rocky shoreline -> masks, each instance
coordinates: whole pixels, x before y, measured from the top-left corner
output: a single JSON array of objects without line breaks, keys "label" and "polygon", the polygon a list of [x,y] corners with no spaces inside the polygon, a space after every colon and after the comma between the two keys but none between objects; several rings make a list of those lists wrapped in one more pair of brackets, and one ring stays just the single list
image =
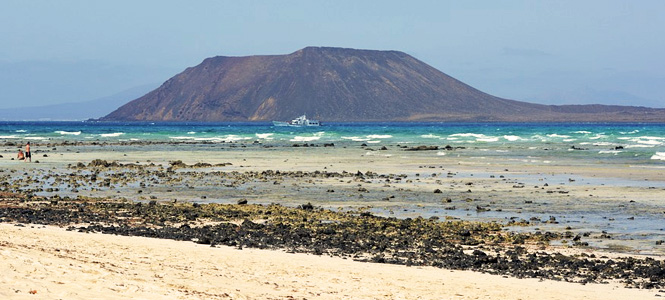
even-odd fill
[{"label": "rocky shoreline", "polygon": [[592,254],[567,255],[547,250],[550,241],[562,238],[561,234],[549,232],[517,233],[505,230],[504,225],[493,222],[476,222],[414,218],[403,219],[375,216],[366,211],[333,211],[306,204],[291,208],[280,205],[228,204],[209,204],[166,202],[137,202],[115,199],[40,197],[4,192],[0,196],[0,221],[24,226],[28,224],[55,225],[82,232],[98,232],[118,235],[151,237],[194,242],[211,246],[224,245],[243,248],[278,249],[292,252],[343,257],[359,261],[417,266],[430,266],[458,270],[469,270],[522,278],[535,278],[582,283],[599,283],[620,282],[631,288],[660,289],[665,288],[665,263],[660,259],[631,257],[610,257]]},{"label": "rocky shoreline", "polygon": [[[418,164],[399,170],[368,167],[362,171],[347,168],[351,164],[334,167],[314,160],[314,167],[302,167],[281,150],[270,150],[270,162],[263,162],[264,158],[247,160],[224,156],[224,160],[219,159],[181,161],[155,157],[153,152],[147,155],[148,159],[126,159],[122,152],[113,154],[123,160],[93,159],[86,164],[80,161],[23,165],[29,169],[0,170],[1,188],[7,192],[57,199],[62,198],[91,197],[113,199],[126,199],[139,202],[158,201],[162,202],[235,203],[242,201],[257,204],[279,203],[291,207],[308,203],[328,209],[366,209],[376,215],[401,218],[431,217],[438,218],[485,221],[496,221],[530,231],[553,231],[563,238],[557,241],[567,245],[596,247],[615,251],[639,253],[639,248],[632,248],[635,236],[621,236],[600,226],[586,226],[588,216],[577,211],[596,211],[603,214],[603,223],[609,224],[623,222],[627,226],[644,222],[639,218],[648,214],[660,216],[659,195],[662,191],[648,187],[640,188],[609,188],[601,181],[597,188],[591,187],[579,178],[574,179],[570,175],[551,180],[538,179],[541,175],[520,178],[506,169],[490,172],[461,172],[440,164]],[[640,240],[650,254],[658,254],[663,240],[659,231],[648,238]],[[96,151],[79,155],[90,157],[100,157]],[[589,193],[604,194],[599,202]],[[619,216],[611,212],[618,208],[626,212]],[[57,153],[44,159],[53,160]],[[632,193],[637,201],[627,198]],[[253,155],[266,154],[260,150]],[[248,156],[247,152],[239,151],[244,156]],[[375,157],[361,158],[371,160]]]},{"label": "rocky shoreline", "polygon": [[[662,258],[662,200],[665,190],[659,185],[660,169],[577,163],[573,161],[533,165],[500,157],[479,159],[467,149],[388,145],[375,150],[365,145],[349,147],[339,143],[333,147],[313,144],[268,146],[254,143],[231,144],[126,142],[112,143],[91,141],[35,144],[37,165],[11,161],[12,146],[7,144],[0,177],[0,222],[16,231],[46,230],[36,224],[58,226],[75,238],[92,233],[173,240],[183,247],[198,247],[215,254],[229,249],[245,255],[258,249],[277,250],[265,252],[317,257],[323,261],[328,257],[352,263],[369,262],[372,269],[391,267],[413,270],[436,269],[442,281],[450,270],[467,270],[509,280],[521,284],[544,279],[543,284],[572,282],[606,290],[624,286],[640,293],[665,293],[665,264]],[[37,248],[46,238],[30,244]],[[122,261],[128,253],[118,250]],[[604,178],[610,169],[614,177]],[[97,257],[89,258],[94,267]]]}]

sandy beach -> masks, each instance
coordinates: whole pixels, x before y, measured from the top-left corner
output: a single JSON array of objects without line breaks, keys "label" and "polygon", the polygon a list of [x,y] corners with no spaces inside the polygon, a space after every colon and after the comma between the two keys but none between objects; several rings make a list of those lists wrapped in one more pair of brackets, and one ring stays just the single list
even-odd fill
[{"label": "sandy beach", "polygon": [[[281,148],[263,149],[257,146],[239,149],[225,147],[223,151],[181,149],[177,146],[157,146],[140,147],[115,146],[111,147],[83,146],[42,147],[38,163],[27,164],[3,159],[4,180],[15,189],[25,189],[44,196],[59,194],[67,196],[120,197],[134,201],[233,203],[243,199],[260,204],[278,203],[293,206],[309,203],[328,209],[360,209],[380,215],[405,217],[416,216],[479,220],[531,220],[532,226],[557,232],[572,231],[573,235],[592,232],[585,240],[597,248],[575,248],[565,243],[561,249],[601,255],[631,255],[648,254],[660,260],[662,251],[650,241],[648,250],[641,250],[643,241],[611,239],[565,211],[595,206],[597,211],[619,206],[639,218],[640,213],[657,213],[664,189],[651,186],[660,184],[663,169],[606,165],[572,165],[563,160],[525,163],[498,159],[473,159],[422,152],[405,152],[393,147],[386,151],[371,151],[361,148]],[[618,282],[584,284],[496,275],[428,267],[359,262],[344,258],[270,250],[203,245],[190,242],[67,231],[63,228],[31,224],[1,223],[0,259],[7,263],[1,264],[0,297],[10,299],[643,299],[665,296],[659,289],[631,289]],[[120,163],[121,167],[98,168],[90,163],[96,159]],[[160,176],[176,158],[185,165],[168,176]],[[325,177],[316,172],[335,172],[338,176]],[[282,175],[264,175],[269,170],[280,170]],[[194,168],[195,163],[208,163],[214,166]],[[546,222],[548,214],[556,217],[558,222]],[[111,188],[101,184],[105,179],[113,183]],[[639,185],[625,185],[626,182],[647,182]],[[60,187],[50,193],[45,186]],[[638,203],[634,208],[623,206]]]},{"label": "sandy beach", "polygon": [[626,289],[617,284],[582,284],[532,279],[517,279],[466,271],[453,271],[429,267],[416,267],[356,262],[339,258],[253,249],[238,250],[230,247],[210,247],[192,243],[148,238],[78,233],[51,226],[28,225],[20,228],[12,224],[0,224],[0,259],[4,262],[0,267],[0,296],[4,299],[649,299],[665,293],[652,290]]},{"label": "sandy beach", "polygon": [[665,12],[665,0],[627,1],[225,1],[41,1],[2,1],[0,47],[0,300],[247,300],[622,300],[665,299]]}]

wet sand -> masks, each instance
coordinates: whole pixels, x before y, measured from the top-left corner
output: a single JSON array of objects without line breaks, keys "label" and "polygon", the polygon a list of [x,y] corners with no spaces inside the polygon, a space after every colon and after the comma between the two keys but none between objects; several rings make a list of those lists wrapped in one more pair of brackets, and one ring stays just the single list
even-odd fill
[{"label": "wet sand", "polygon": [[[309,203],[334,210],[363,208],[381,216],[455,218],[467,220],[515,222],[521,231],[551,230],[585,235],[588,245],[612,251],[663,255],[665,251],[660,245],[665,238],[665,224],[661,222],[665,214],[665,169],[649,165],[614,165],[551,157],[531,158],[527,161],[494,157],[479,156],[471,150],[406,151],[396,145],[388,145],[384,151],[365,147],[266,147],[254,144],[142,144],[134,145],[39,146],[34,158],[40,164],[23,164],[8,159],[9,153],[0,162],[9,189],[32,192],[41,196],[67,196],[120,197],[137,201],[192,201],[204,203],[233,203],[245,199],[251,203],[276,203],[293,206]],[[74,167],[79,163],[88,164],[95,159],[142,166],[142,169],[110,168],[102,170]],[[171,162],[178,160],[191,167],[197,163],[225,164],[219,167],[173,168],[174,172],[166,174]],[[321,172],[341,176],[320,176]],[[90,182],[92,172],[96,174],[94,182]],[[282,173],[264,175],[266,171]],[[110,185],[99,184],[110,179]],[[364,176],[355,176],[360,171]]]}]

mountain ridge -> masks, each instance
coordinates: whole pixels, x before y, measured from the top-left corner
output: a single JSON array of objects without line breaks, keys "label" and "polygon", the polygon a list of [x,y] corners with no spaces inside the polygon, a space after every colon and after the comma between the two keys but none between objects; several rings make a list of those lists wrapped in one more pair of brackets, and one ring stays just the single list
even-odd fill
[{"label": "mountain ridge", "polygon": [[403,52],[326,47],[307,47],[286,55],[217,56],[204,59],[199,65],[188,68],[166,81],[158,88],[124,105],[100,120],[110,121],[254,121],[287,120],[304,113],[324,121],[516,121],[560,121],[569,122],[592,121],[635,121],[654,122],[665,121],[665,109],[604,105],[544,105],[499,98],[480,91]]}]

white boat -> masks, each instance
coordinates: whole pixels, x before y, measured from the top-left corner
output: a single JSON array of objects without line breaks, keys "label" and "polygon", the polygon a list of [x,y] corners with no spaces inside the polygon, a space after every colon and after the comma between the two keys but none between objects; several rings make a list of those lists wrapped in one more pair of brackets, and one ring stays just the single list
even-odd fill
[{"label": "white boat", "polygon": [[303,115],[289,122],[273,121],[273,125],[275,126],[282,127],[286,126],[293,127],[304,127],[317,126],[321,126],[320,122],[317,120],[313,120],[307,119],[305,114],[303,114]]}]

